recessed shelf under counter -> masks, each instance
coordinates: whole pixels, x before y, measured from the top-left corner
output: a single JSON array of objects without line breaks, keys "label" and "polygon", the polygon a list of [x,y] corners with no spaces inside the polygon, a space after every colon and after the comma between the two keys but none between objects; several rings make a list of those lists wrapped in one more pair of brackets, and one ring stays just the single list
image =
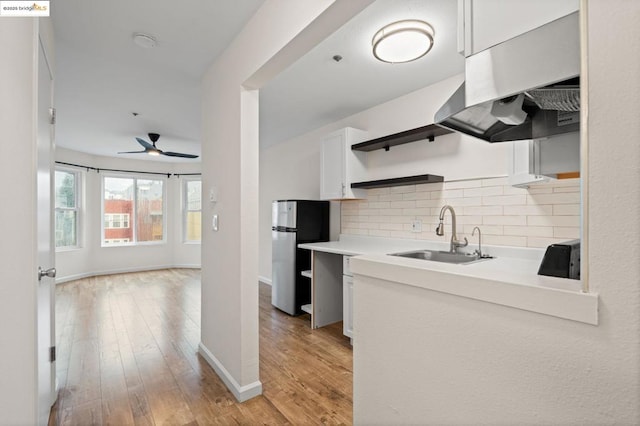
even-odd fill
[{"label": "recessed shelf under counter", "polygon": [[387,151],[391,147],[422,140],[434,141],[436,137],[452,133],[453,131],[439,126],[435,124],[431,124],[426,126],[421,127],[389,135],[363,142],[352,145],[351,150],[370,152],[374,150],[383,149]]},{"label": "recessed shelf under counter", "polygon": [[435,183],[444,181],[444,177],[438,175],[427,174],[423,175],[418,175],[414,176],[393,178],[376,180],[351,183],[351,188],[369,189],[374,188],[389,187],[406,185],[419,184]]}]

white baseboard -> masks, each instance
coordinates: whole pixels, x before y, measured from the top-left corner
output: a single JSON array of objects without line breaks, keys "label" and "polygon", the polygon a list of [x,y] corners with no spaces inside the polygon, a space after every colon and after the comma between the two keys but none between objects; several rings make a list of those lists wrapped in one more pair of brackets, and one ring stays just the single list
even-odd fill
[{"label": "white baseboard", "polygon": [[243,402],[262,394],[262,384],[260,381],[256,381],[248,385],[240,386],[236,380],[231,375],[222,364],[206,347],[201,341],[199,344],[199,352],[214,370],[233,394],[239,402]]},{"label": "white baseboard", "polygon": [[258,276],[259,282],[261,282],[268,285],[272,285],[272,280],[269,278],[261,276]]},{"label": "white baseboard", "polygon": [[177,264],[173,265],[162,265],[139,267],[123,268],[108,270],[88,272],[60,277],[56,278],[56,285],[71,281],[97,276],[110,275],[115,274],[147,271],[167,269],[200,269],[201,266],[197,264]]}]

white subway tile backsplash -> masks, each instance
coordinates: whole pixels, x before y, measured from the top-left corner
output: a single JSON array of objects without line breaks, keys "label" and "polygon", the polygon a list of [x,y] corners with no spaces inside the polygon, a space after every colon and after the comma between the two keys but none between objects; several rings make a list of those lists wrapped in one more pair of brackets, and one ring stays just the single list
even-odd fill
[{"label": "white subway tile backsplash", "polygon": [[527,224],[530,226],[554,226],[565,227],[574,225],[579,226],[580,216],[527,216]]},{"label": "white subway tile backsplash", "polygon": [[[469,238],[474,227],[479,226],[483,235],[483,243],[491,245],[503,245],[523,247],[545,247],[553,243],[580,237],[580,218],[579,179],[565,180],[533,185],[529,188],[515,188],[508,185],[507,178],[480,179],[373,189],[367,191],[367,199],[341,202],[342,233],[349,234],[440,241],[449,241],[451,216],[445,215],[446,237],[437,237],[434,231],[441,208],[446,204],[453,206],[457,215],[458,233]],[[411,232],[411,222],[416,219],[422,220],[424,230],[419,233]]]},{"label": "white subway tile backsplash", "polygon": [[513,246],[518,247],[527,247],[527,237],[521,236],[507,236],[489,235],[485,236],[487,237],[483,237],[483,243],[489,245]]},{"label": "white subway tile backsplash", "polygon": [[527,237],[527,247],[544,248],[548,246],[548,245],[565,242],[569,239],[565,238],[556,238],[534,237]]},{"label": "white subway tile backsplash", "polygon": [[382,188],[376,188],[367,190],[367,194],[370,195],[376,195],[389,194],[390,192],[390,188],[386,187]]},{"label": "white subway tile backsplash", "polygon": [[[447,204],[449,204],[456,209],[460,207],[469,206],[482,206],[482,197],[472,197],[464,198],[446,199]],[[444,205],[444,203],[441,204]]]},{"label": "white subway tile backsplash", "polygon": [[504,215],[553,215],[553,205],[520,205],[518,206],[504,206]]},{"label": "white subway tile backsplash", "polygon": [[403,198],[403,194],[381,194],[383,195],[372,196],[377,198],[374,200],[370,196],[366,197],[371,201],[394,201],[402,200]]},{"label": "white subway tile backsplash", "polygon": [[[483,236],[486,235],[504,235],[504,226],[492,225],[486,225],[478,224],[476,225],[473,224],[469,225],[464,225],[463,232],[465,234],[469,237],[472,233],[475,226],[479,227]],[[475,235],[474,238],[478,238]]]},{"label": "white subway tile backsplash", "polygon": [[393,230],[400,231],[404,230],[403,224],[401,223],[384,223],[380,224],[379,229],[384,230]]},{"label": "white subway tile backsplash", "polygon": [[390,202],[386,201],[387,202],[370,202],[368,203],[368,207],[371,209],[377,209],[390,208]]},{"label": "white subway tile backsplash", "polygon": [[391,194],[392,193],[406,193],[415,192],[416,190],[416,185],[406,185],[404,186],[397,186],[389,188]]},{"label": "white subway tile backsplash", "polygon": [[580,190],[579,186],[561,186],[559,187],[554,187],[553,189],[553,193],[560,193],[575,192],[579,192]]},{"label": "white subway tile backsplash", "polygon": [[580,204],[563,204],[559,205],[554,205],[552,210],[552,214],[556,216],[565,215],[572,215],[576,216],[580,215]]},{"label": "white subway tile backsplash", "polygon": [[434,199],[443,199],[462,198],[464,195],[464,190],[462,189],[454,189],[456,190],[451,190],[435,191],[431,193],[431,198]]},{"label": "white subway tile backsplash", "polygon": [[467,206],[463,208],[463,214],[468,215],[492,216],[503,215],[503,211],[504,207],[502,206]]},{"label": "white subway tile backsplash", "polygon": [[402,214],[406,216],[425,216],[429,214],[430,212],[428,208],[404,208]]},{"label": "white subway tile backsplash", "polygon": [[429,200],[416,200],[416,207],[435,207],[440,206],[441,208],[444,204],[443,200],[437,199],[431,199]]},{"label": "white subway tile backsplash", "polygon": [[555,227],[553,228],[554,232],[553,236],[559,238],[575,239],[579,238],[579,228],[575,227]]},{"label": "white subway tile backsplash", "polygon": [[504,226],[504,235],[524,236],[545,237],[553,237],[554,228],[550,226]]},{"label": "white subway tile backsplash", "polygon": [[527,216],[483,216],[483,225],[509,225],[513,226],[517,225],[526,226],[527,224]]},{"label": "white subway tile backsplash", "polygon": [[503,186],[493,186],[489,187],[484,187],[478,188],[464,189],[464,197],[477,197],[486,196],[503,195],[504,191]]},{"label": "white subway tile backsplash", "polygon": [[579,192],[573,192],[569,193],[563,193],[541,194],[535,194],[527,196],[527,204],[576,204],[580,203],[580,196]]},{"label": "white subway tile backsplash", "polygon": [[420,191],[422,192],[418,192],[399,194],[390,194],[392,195],[396,195],[401,197],[401,199],[408,200],[421,200],[430,199],[431,197],[431,192],[425,191]]},{"label": "white subway tile backsplash", "polygon": [[490,196],[482,197],[482,205],[518,205],[525,204],[527,199],[526,195],[506,195],[501,196]]}]

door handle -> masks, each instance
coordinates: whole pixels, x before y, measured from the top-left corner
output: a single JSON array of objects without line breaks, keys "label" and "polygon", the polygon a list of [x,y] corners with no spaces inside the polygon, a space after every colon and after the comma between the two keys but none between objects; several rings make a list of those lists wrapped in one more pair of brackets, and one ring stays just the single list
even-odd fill
[{"label": "door handle", "polygon": [[55,278],[56,276],[56,269],[54,268],[50,268],[45,270],[40,267],[38,267],[38,279],[40,282],[43,277]]}]

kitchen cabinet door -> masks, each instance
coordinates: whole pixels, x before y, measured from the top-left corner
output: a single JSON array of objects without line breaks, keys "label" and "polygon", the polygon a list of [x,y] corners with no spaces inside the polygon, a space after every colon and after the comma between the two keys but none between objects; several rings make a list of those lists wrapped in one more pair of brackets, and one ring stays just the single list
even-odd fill
[{"label": "kitchen cabinet door", "polygon": [[360,130],[352,128],[346,128],[329,135],[323,139],[321,153],[320,199],[325,200],[331,200],[363,198],[365,194],[363,190],[352,190],[350,186],[352,182],[362,180],[365,173],[366,154],[361,152],[351,150],[351,145],[360,142],[366,138],[366,133]]},{"label": "kitchen cabinet door", "polygon": [[353,339],[353,277],[347,276],[343,276],[343,334],[349,338]]},{"label": "kitchen cabinet door", "polygon": [[458,51],[464,53],[465,57],[481,51],[576,11],[579,9],[579,0],[458,0]]}]

